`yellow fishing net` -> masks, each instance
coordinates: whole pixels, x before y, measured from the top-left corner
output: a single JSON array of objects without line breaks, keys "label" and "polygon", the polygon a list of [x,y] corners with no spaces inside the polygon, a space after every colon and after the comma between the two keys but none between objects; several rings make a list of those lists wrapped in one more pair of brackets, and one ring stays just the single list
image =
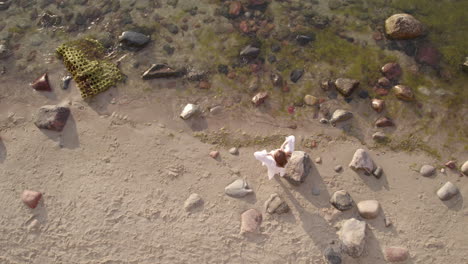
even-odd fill
[{"label": "yellow fishing net", "polygon": [[113,86],[119,81],[123,80],[123,75],[116,65],[104,58],[105,53],[102,45],[96,40],[87,38],[65,43],[58,47],[56,51],[60,56],[64,63],[67,69],[72,75],[79,88],[83,98],[88,98],[104,91]]}]

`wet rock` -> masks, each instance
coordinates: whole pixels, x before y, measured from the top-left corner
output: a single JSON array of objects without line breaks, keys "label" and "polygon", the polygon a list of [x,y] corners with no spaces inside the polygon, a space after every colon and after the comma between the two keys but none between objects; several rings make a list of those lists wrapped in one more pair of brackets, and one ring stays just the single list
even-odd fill
[{"label": "wet rock", "polygon": [[298,35],[296,36],[296,40],[298,44],[304,46],[311,42],[315,40],[315,35],[313,34],[310,34],[306,35]]},{"label": "wet rock", "polygon": [[[449,168],[451,169],[455,169],[456,167],[456,162],[452,160],[449,161],[444,164],[444,165]],[[468,170],[468,167],[467,168]]]},{"label": "wet rock", "polygon": [[390,80],[396,80],[401,77],[402,73],[402,70],[399,64],[397,63],[386,63],[381,69],[382,74],[387,78]]},{"label": "wet rock", "polygon": [[385,22],[385,31],[388,36],[393,39],[411,39],[419,37],[423,35],[425,30],[423,24],[418,20],[409,14],[405,14],[396,14],[389,17]]},{"label": "wet rock", "polygon": [[278,87],[282,87],[284,82],[283,83],[283,79],[281,75],[277,73],[272,73],[270,76],[270,78],[274,86]]},{"label": "wet rock", "polygon": [[266,92],[259,92],[261,93],[257,93],[252,99],[252,103],[256,106],[258,106],[262,104],[268,97],[268,93]]},{"label": "wet rock", "polygon": [[353,200],[350,195],[349,193],[344,190],[340,190],[335,192],[332,196],[330,200],[330,203],[337,209],[341,211],[345,211],[351,209],[353,206]]},{"label": "wet rock", "polygon": [[200,114],[201,112],[201,110],[199,106],[194,104],[187,104],[184,108],[181,114],[180,113],[180,118],[183,118],[181,119],[186,120],[192,117]]},{"label": "wet rock", "polygon": [[334,167],[334,171],[337,172],[341,172],[343,169],[344,168],[340,165],[338,165]]},{"label": "wet rock", "polygon": [[390,118],[386,117],[381,117],[376,120],[375,125],[377,127],[390,127],[395,125],[393,121]]},{"label": "wet rock", "polygon": [[379,213],[380,207],[379,202],[375,200],[365,200],[367,201],[362,201],[357,204],[357,208],[359,213],[361,216],[362,217],[366,219],[373,219],[377,217]]},{"label": "wet rock", "polygon": [[384,142],[388,140],[388,138],[386,134],[382,132],[377,132],[372,135],[373,140],[379,142]]},{"label": "wet rock", "polygon": [[175,35],[176,34],[179,32],[179,29],[177,25],[170,23],[166,25],[166,28],[170,33]]},{"label": "wet rock", "polygon": [[130,47],[141,48],[148,44],[150,41],[150,37],[147,36],[141,33],[132,31],[125,31],[119,36],[119,40],[121,44],[127,47]]},{"label": "wet rock", "polygon": [[258,211],[255,209],[251,209],[246,211],[241,215],[241,229],[240,233],[243,234],[249,232],[249,233],[256,232],[261,224],[262,220],[262,214]]},{"label": "wet rock", "polygon": [[290,75],[290,80],[295,83],[303,76],[304,72],[304,70],[302,69],[296,69],[292,71]]},{"label": "wet rock", "polygon": [[251,45],[249,45],[243,49],[240,53],[240,56],[243,58],[249,59],[249,60],[257,58],[260,53],[260,49]]},{"label": "wet rock", "polygon": [[338,233],[340,240],[342,244],[343,251],[352,257],[356,258],[361,256],[364,249],[365,243],[365,238],[366,224],[364,221],[360,221],[354,218],[352,218],[345,221],[341,229]]},{"label": "wet rock", "polygon": [[290,183],[294,185],[298,185],[303,182],[304,182],[305,178],[309,173],[312,166],[312,162],[308,154],[302,151],[294,151],[290,159],[285,167],[286,171],[285,177]]},{"label": "wet rock", "polygon": [[233,182],[227,186],[225,188],[225,194],[232,197],[240,198],[245,196],[251,193],[253,193],[253,190],[249,187],[247,182],[243,179],[238,179]]},{"label": "wet rock", "polygon": [[445,201],[450,199],[456,195],[457,195],[459,191],[457,187],[452,183],[450,182],[446,182],[437,192],[437,196],[438,196],[440,200]]},{"label": "wet rock", "polygon": [[33,89],[37,91],[50,91],[52,90],[50,86],[47,73],[45,73],[37,79],[32,83],[30,84]]},{"label": "wet rock", "polygon": [[62,77],[62,84],[61,86],[63,90],[69,89],[68,88],[72,79],[72,76],[67,75],[67,76]]},{"label": "wet rock", "polygon": [[379,113],[382,112],[383,109],[385,104],[384,101],[385,100],[375,98],[373,100],[372,98],[371,104],[372,108],[377,112]]},{"label": "wet rock", "polygon": [[417,62],[428,65],[432,67],[437,67],[439,64],[441,56],[439,51],[436,48],[429,44],[426,44],[421,47],[418,50],[416,57]]},{"label": "wet rock", "polygon": [[189,197],[184,203],[184,208],[186,211],[190,211],[203,204],[203,200],[202,199],[198,194],[194,193],[189,196]]},{"label": "wet rock", "polygon": [[377,179],[380,179],[383,173],[383,169],[379,166],[377,166],[372,173]]},{"label": "wet rock", "polygon": [[318,104],[318,98],[314,97],[316,96],[309,95],[305,95],[304,99],[304,103],[307,105],[313,106]]},{"label": "wet rock", "polygon": [[350,168],[356,171],[361,170],[365,172],[369,175],[372,173],[375,167],[374,163],[369,154],[366,150],[362,149],[357,149],[353,156],[353,157],[349,165]]},{"label": "wet rock", "polygon": [[209,156],[213,158],[214,159],[216,159],[219,155],[219,151],[211,151],[209,154]]},{"label": "wet rock", "polygon": [[393,87],[393,91],[396,97],[401,100],[406,101],[412,101],[415,99],[411,88],[407,86],[403,85],[397,85]]},{"label": "wet rock", "polygon": [[461,166],[460,170],[464,175],[468,176],[468,161],[465,161],[463,165]]},{"label": "wet rock", "polygon": [[379,77],[377,84],[381,87],[386,88],[390,87],[391,83],[389,79],[385,77],[381,77],[380,79]]},{"label": "wet rock", "polygon": [[232,155],[238,155],[239,153],[238,148],[234,147],[230,149],[229,148],[229,153]]},{"label": "wet rock", "polygon": [[350,96],[353,91],[359,86],[359,81],[357,80],[346,78],[338,78],[334,83],[336,88],[342,95],[346,96]]},{"label": "wet rock", "polygon": [[290,209],[287,203],[283,201],[279,195],[275,193],[271,195],[265,203],[265,210],[270,214],[276,213],[277,214],[283,214],[289,212]]},{"label": "wet rock", "polygon": [[28,207],[33,209],[36,208],[42,196],[42,193],[40,192],[29,190],[24,190],[21,196],[21,198],[24,204],[26,204]]},{"label": "wet rock", "polygon": [[385,248],[384,253],[385,260],[386,260],[389,262],[400,262],[405,261],[407,260],[409,256],[409,252],[408,249],[400,247],[388,247],[390,248]]},{"label": "wet rock", "polygon": [[70,110],[68,107],[59,105],[48,105],[41,107],[36,115],[36,119],[34,123],[39,129],[45,129],[60,132],[62,131],[65,125],[70,114]]},{"label": "wet rock", "polygon": [[345,110],[339,109],[336,109],[332,115],[332,118],[330,119],[330,123],[335,124],[338,122],[340,122],[348,120],[352,118],[353,116],[354,115],[350,112]]},{"label": "wet rock", "polygon": [[229,10],[228,12],[230,16],[230,17],[235,18],[235,17],[239,16],[240,13],[242,9],[242,5],[241,2],[237,1],[232,1],[229,6]]},{"label": "wet rock", "polygon": [[340,251],[330,246],[325,249],[323,254],[325,259],[325,262],[326,260],[328,264],[341,264],[342,262],[341,254]]},{"label": "wet rock", "polygon": [[173,78],[182,77],[187,72],[183,69],[181,69],[177,70],[172,68],[165,64],[152,64],[149,69],[145,71],[142,75],[142,78],[145,80],[159,78]]},{"label": "wet rock", "polygon": [[423,165],[420,169],[420,174],[425,177],[429,177],[433,175],[434,175],[436,169],[434,169],[436,168],[430,165]]},{"label": "wet rock", "polygon": [[45,28],[47,27],[58,26],[61,24],[62,20],[61,16],[55,15],[49,12],[46,12],[40,16],[38,23],[38,25]]}]

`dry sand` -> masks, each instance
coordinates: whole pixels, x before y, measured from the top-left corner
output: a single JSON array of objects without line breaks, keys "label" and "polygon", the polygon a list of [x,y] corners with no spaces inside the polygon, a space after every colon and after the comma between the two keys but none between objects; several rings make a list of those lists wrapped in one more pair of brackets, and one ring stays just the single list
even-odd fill
[{"label": "dry sand", "polygon": [[[252,122],[239,122],[227,111],[218,116],[207,115],[201,124],[181,121],[178,115],[187,99],[177,99],[176,91],[170,88],[160,89],[144,95],[133,96],[121,86],[101,94],[90,103],[83,102],[73,86],[70,92],[63,92],[56,86],[54,96],[31,92],[27,81],[7,79],[1,89],[3,97],[0,102],[0,229],[0,263],[279,263],[324,263],[321,252],[334,240],[341,220],[359,216],[355,209],[343,213],[333,209],[329,203],[330,196],[337,190],[346,189],[356,202],[375,198],[382,204],[383,212],[375,220],[366,220],[368,225],[364,255],[357,259],[344,256],[344,263],[385,263],[382,250],[390,246],[408,247],[411,257],[407,263],[468,263],[467,233],[468,211],[463,200],[468,194],[466,178],[450,172],[425,179],[417,171],[422,164],[440,165],[437,161],[421,153],[409,154],[376,149],[370,150],[372,159],[385,170],[381,179],[359,175],[347,167],[356,148],[368,148],[355,139],[342,136],[338,129],[319,125],[317,119],[294,130]],[[308,152],[312,158],[322,156],[323,164],[314,164],[312,172],[301,186],[296,187],[281,179],[268,180],[265,167],[253,158],[253,152],[259,148],[240,148],[239,156],[229,155],[228,148],[203,143],[193,136],[193,130],[217,130],[222,126],[234,133],[252,135],[296,135],[298,140],[323,133],[329,136],[312,149],[297,144],[296,148]],[[263,203],[275,192],[284,198],[291,208],[291,212],[281,216],[264,214],[259,234],[240,235],[240,213],[253,207],[263,212]],[[63,132],[59,133],[38,130],[33,123],[33,115],[39,106],[61,102],[69,99],[72,113]],[[238,199],[224,195],[224,187],[239,177],[246,178],[254,190],[254,194]],[[459,187],[461,194],[448,202],[439,201],[435,191],[449,179]],[[44,197],[37,209],[28,209],[19,199],[24,188],[41,191]],[[197,193],[205,200],[203,205],[191,212],[185,212],[183,205],[191,193]],[[220,150],[220,160],[214,160],[208,155],[211,150]],[[249,110],[251,115],[257,115],[273,122],[272,118],[256,110]],[[333,169],[339,163],[345,170],[337,174]],[[393,226],[385,227],[384,216],[392,220]],[[59,80],[59,73],[51,73],[51,80]],[[461,154],[455,154],[460,161],[467,158]],[[312,195],[312,188],[320,191],[320,195]],[[111,115],[114,111],[127,121]]]}]

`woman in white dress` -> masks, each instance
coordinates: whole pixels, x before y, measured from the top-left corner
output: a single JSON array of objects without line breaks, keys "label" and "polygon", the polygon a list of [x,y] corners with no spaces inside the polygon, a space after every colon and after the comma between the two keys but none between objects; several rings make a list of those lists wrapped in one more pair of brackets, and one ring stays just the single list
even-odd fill
[{"label": "woman in white dress", "polygon": [[271,180],[277,173],[281,176],[285,176],[285,165],[287,164],[288,160],[291,156],[293,151],[294,151],[295,137],[291,135],[291,136],[286,137],[286,139],[279,149],[273,150],[269,153],[265,150],[255,152],[254,155],[256,159],[262,162],[262,165],[267,167],[268,173],[268,178]]}]

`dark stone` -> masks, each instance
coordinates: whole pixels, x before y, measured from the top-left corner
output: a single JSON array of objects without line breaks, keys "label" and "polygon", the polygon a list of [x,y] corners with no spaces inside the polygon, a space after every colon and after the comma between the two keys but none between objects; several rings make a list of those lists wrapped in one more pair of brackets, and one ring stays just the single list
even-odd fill
[{"label": "dark stone", "polygon": [[292,71],[290,75],[290,80],[295,83],[303,76],[304,72],[304,70],[302,69],[296,69]]},{"label": "dark stone", "polygon": [[277,52],[281,51],[281,45],[278,43],[273,43],[271,46],[271,51],[276,53]]},{"label": "dark stone", "polygon": [[326,248],[323,254],[324,254],[324,257],[328,264],[341,264],[342,262],[342,260],[341,255],[339,251],[334,249],[334,248],[330,246]]},{"label": "dark stone", "polygon": [[355,89],[359,86],[359,81],[357,80],[346,78],[338,78],[335,82],[336,89],[344,96],[350,96]]},{"label": "dark stone", "polygon": [[172,68],[165,64],[153,64],[148,70],[143,73],[142,78],[146,80],[148,79],[161,78],[175,78],[183,76],[187,72],[183,69],[176,70]]},{"label": "dark stone", "polygon": [[132,31],[126,31],[122,33],[122,34],[119,38],[119,40],[124,46],[141,48],[148,44],[150,42],[150,38],[144,34]]},{"label": "dark stone", "polygon": [[268,62],[271,63],[273,63],[277,61],[277,60],[276,56],[272,55],[271,54],[268,58]]},{"label": "dark stone", "polygon": [[361,99],[367,99],[369,97],[369,93],[367,91],[363,90],[359,92],[358,95]]},{"label": "dark stone", "polygon": [[44,12],[46,13],[42,14],[38,22],[38,25],[42,27],[47,27],[58,26],[61,24],[62,20],[61,16],[55,15],[49,12]]},{"label": "dark stone", "polygon": [[40,108],[36,116],[36,120],[34,123],[38,128],[42,129],[46,129],[54,131],[61,132],[65,125],[70,114],[70,110],[68,107],[62,106],[51,105],[47,105]]},{"label": "dark stone", "polygon": [[253,59],[257,58],[260,53],[260,49],[256,47],[249,45],[243,49],[240,53],[240,55],[242,58]]},{"label": "dark stone", "polygon": [[177,34],[179,31],[179,29],[177,25],[170,23],[172,24],[168,24],[167,23],[166,28],[169,32],[173,34]]},{"label": "dark stone", "polygon": [[311,33],[307,35],[298,35],[296,36],[296,40],[298,43],[299,44],[303,46],[306,45],[311,42],[315,40],[315,35]]},{"label": "dark stone", "polygon": [[229,73],[229,69],[227,65],[221,64],[219,64],[218,67],[218,71],[219,73],[227,75]]},{"label": "dark stone", "polygon": [[169,55],[171,55],[175,52],[175,48],[168,44],[166,44],[163,46],[163,50]]},{"label": "dark stone", "polygon": [[52,90],[50,86],[47,73],[45,73],[37,79],[32,83],[30,84],[33,89],[37,91],[50,91]]},{"label": "dark stone", "polygon": [[72,79],[72,76],[64,76],[62,79],[62,84],[61,86],[63,90],[69,89],[68,88],[70,83]]},{"label": "dark stone", "polygon": [[278,87],[282,87],[284,82],[283,83],[283,79],[282,76],[278,73],[272,73],[270,77],[274,86]]}]

